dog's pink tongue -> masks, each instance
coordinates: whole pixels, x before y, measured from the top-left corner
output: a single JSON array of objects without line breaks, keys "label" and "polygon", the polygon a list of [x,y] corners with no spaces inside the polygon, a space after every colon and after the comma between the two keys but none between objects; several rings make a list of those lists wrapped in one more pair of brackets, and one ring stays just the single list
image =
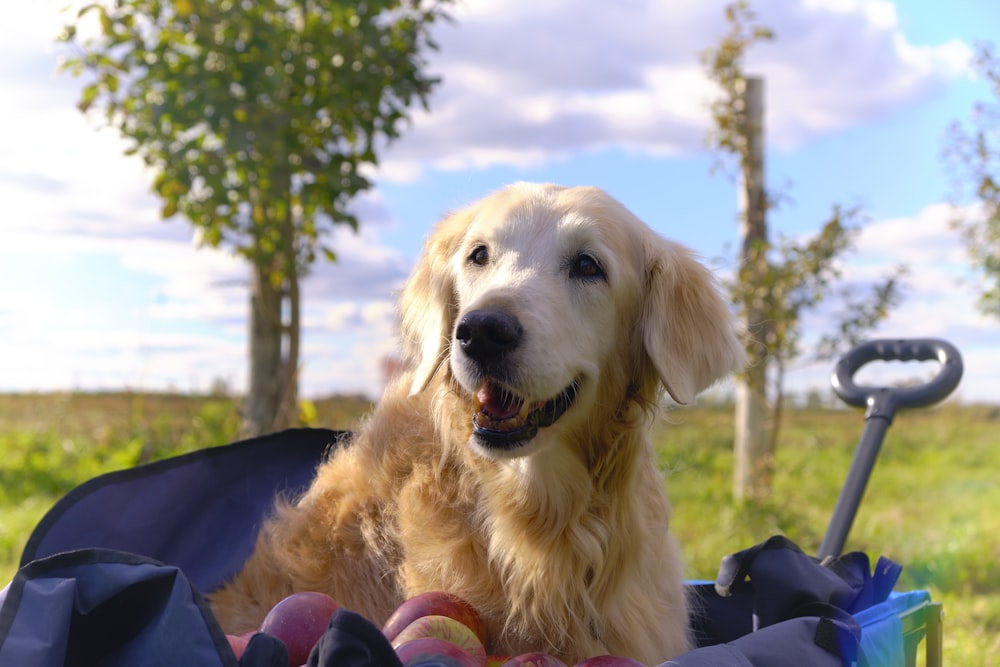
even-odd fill
[{"label": "dog's pink tongue", "polygon": [[507,392],[489,382],[485,382],[477,393],[477,397],[482,406],[483,411],[487,412],[493,419],[500,420],[510,419],[518,415],[523,402]]}]

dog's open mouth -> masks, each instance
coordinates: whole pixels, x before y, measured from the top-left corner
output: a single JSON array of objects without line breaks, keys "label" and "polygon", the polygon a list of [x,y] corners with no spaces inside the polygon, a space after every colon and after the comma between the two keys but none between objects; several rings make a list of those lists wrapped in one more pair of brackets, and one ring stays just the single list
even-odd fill
[{"label": "dog's open mouth", "polygon": [[539,429],[554,424],[572,404],[578,390],[578,384],[574,381],[552,400],[528,403],[505,388],[486,380],[475,395],[474,403],[475,411],[472,419],[474,435],[485,445],[496,448],[509,449],[533,438]]}]

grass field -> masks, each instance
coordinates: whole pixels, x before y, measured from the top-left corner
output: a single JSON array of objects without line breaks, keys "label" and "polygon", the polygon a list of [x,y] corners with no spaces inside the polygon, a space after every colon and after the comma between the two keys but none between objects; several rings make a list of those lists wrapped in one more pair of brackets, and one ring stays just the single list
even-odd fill
[{"label": "grass field", "polygon": [[[889,432],[846,549],[889,557],[905,566],[899,589],[927,588],[945,607],[945,662],[969,666],[998,664],[1000,652],[1000,406],[950,406],[899,415]],[[733,503],[731,491],[732,412],[720,406],[674,410],[653,431],[675,510],[674,530],[683,544],[690,578],[714,578],[721,557],[777,534],[785,534],[810,553],[817,551],[865,421],[860,411],[823,409],[789,411],[778,454],[774,500],[759,508]],[[0,395],[0,580],[12,577],[23,545],[38,519],[63,493],[96,474],[236,439],[236,405],[228,398],[116,393],[84,394]],[[314,403],[310,418],[316,425],[348,429],[369,406],[360,398],[335,398]]]}]

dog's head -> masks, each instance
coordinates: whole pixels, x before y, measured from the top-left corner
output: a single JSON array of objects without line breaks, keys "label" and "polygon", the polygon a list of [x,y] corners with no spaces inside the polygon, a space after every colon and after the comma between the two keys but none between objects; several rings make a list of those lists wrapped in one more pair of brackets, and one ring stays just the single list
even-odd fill
[{"label": "dog's head", "polygon": [[450,374],[465,393],[470,405],[472,445],[487,456],[505,458],[528,455],[569,424],[587,423],[596,409],[613,415],[623,401],[651,378],[658,380],[677,403],[690,403],[697,393],[737,368],[744,357],[726,305],[718,292],[712,275],[681,246],[661,238],[611,197],[597,189],[517,183],[445,218],[428,238],[423,255],[400,298],[401,326],[407,360],[415,370],[411,392],[423,391],[438,372]]}]

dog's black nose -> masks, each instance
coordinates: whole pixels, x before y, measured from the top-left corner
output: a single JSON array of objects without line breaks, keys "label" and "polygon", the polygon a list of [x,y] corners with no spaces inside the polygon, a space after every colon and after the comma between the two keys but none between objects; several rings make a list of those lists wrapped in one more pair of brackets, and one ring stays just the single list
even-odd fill
[{"label": "dog's black nose", "polygon": [[516,347],[522,337],[522,328],[517,318],[508,312],[500,309],[483,309],[469,312],[462,317],[455,330],[455,336],[462,350],[472,358],[482,361],[494,359]]}]

